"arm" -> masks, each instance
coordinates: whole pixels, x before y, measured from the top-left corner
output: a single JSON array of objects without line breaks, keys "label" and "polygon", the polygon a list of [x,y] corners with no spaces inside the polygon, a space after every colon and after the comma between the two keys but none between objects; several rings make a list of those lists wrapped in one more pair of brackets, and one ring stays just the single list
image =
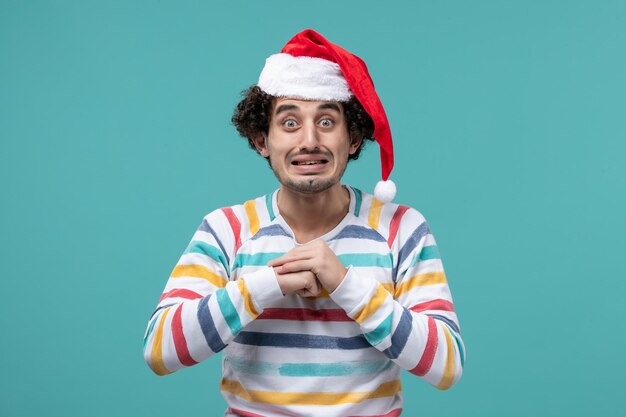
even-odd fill
[{"label": "arm", "polygon": [[460,378],[465,354],[450,293],[434,239],[423,217],[416,210],[408,210],[400,226],[395,244],[394,258],[398,260],[393,270],[395,286],[392,295],[380,282],[352,267],[347,270],[328,246],[319,240],[297,248],[269,263],[280,273],[309,270],[314,273],[335,302],[359,325],[367,341],[403,368],[421,377],[438,388],[447,389]]},{"label": "arm", "polygon": [[404,217],[397,236],[397,263],[394,269],[395,277],[394,294],[390,294],[379,282],[372,278],[360,275],[354,268],[350,269],[341,283],[330,295],[360,326],[367,341],[402,367],[440,389],[448,389],[461,377],[465,355],[464,347],[459,331],[458,321],[453,307],[451,295],[434,239],[424,218],[416,210],[409,210]]},{"label": "arm", "polygon": [[229,261],[233,255],[224,248],[232,248],[232,233],[226,227],[222,212],[218,210],[206,216],[171,274],[155,311],[149,320],[144,339],[144,359],[156,374],[165,375],[184,367],[199,363],[226,347],[246,325],[256,318],[268,305],[283,297],[272,268],[263,268],[236,281],[230,281]]}]

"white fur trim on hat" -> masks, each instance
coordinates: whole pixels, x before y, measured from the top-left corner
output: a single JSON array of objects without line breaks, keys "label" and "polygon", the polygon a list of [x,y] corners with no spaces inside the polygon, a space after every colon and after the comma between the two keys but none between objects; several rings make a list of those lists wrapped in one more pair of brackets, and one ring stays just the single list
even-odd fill
[{"label": "white fur trim on hat", "polygon": [[284,53],[280,53],[269,56],[259,77],[258,86],[265,92],[273,96],[298,98],[308,100],[348,101],[352,94],[338,64],[324,59],[312,57],[295,57]]}]

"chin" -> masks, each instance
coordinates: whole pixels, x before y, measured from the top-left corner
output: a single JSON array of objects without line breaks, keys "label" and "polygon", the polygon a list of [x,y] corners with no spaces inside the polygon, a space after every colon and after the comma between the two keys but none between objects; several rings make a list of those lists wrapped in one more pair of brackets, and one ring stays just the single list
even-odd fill
[{"label": "chin", "polygon": [[327,190],[331,188],[339,182],[338,179],[333,178],[329,179],[312,178],[308,179],[304,178],[305,179],[287,179],[280,181],[282,185],[291,190],[297,192],[304,194],[316,194]]}]

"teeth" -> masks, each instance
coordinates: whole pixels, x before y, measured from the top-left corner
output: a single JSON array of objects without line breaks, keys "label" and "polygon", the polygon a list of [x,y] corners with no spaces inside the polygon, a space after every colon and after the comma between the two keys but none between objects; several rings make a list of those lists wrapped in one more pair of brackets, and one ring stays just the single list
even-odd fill
[{"label": "teeth", "polygon": [[301,161],[297,163],[300,165],[308,165],[319,164],[322,162],[320,161]]}]

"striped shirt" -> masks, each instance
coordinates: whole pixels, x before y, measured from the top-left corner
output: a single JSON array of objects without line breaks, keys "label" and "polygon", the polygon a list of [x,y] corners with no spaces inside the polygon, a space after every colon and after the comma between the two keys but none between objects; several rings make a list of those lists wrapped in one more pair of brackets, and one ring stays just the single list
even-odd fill
[{"label": "striped shirt", "polygon": [[149,320],[144,339],[144,359],[156,374],[164,375],[198,363],[223,350],[222,394],[229,405],[226,416],[399,416],[402,410],[401,369],[405,369],[440,389],[447,389],[460,378],[465,355],[456,314],[436,243],[423,216],[412,208],[390,203],[384,204],[355,188],[346,187],[350,194],[349,212],[335,228],[321,237],[348,269],[344,281],[330,294],[324,292],[318,297],[283,296],[273,271],[266,264],[300,244],[278,210],[275,192],[238,205],[216,210],[205,217],[171,274],[155,311]]}]

